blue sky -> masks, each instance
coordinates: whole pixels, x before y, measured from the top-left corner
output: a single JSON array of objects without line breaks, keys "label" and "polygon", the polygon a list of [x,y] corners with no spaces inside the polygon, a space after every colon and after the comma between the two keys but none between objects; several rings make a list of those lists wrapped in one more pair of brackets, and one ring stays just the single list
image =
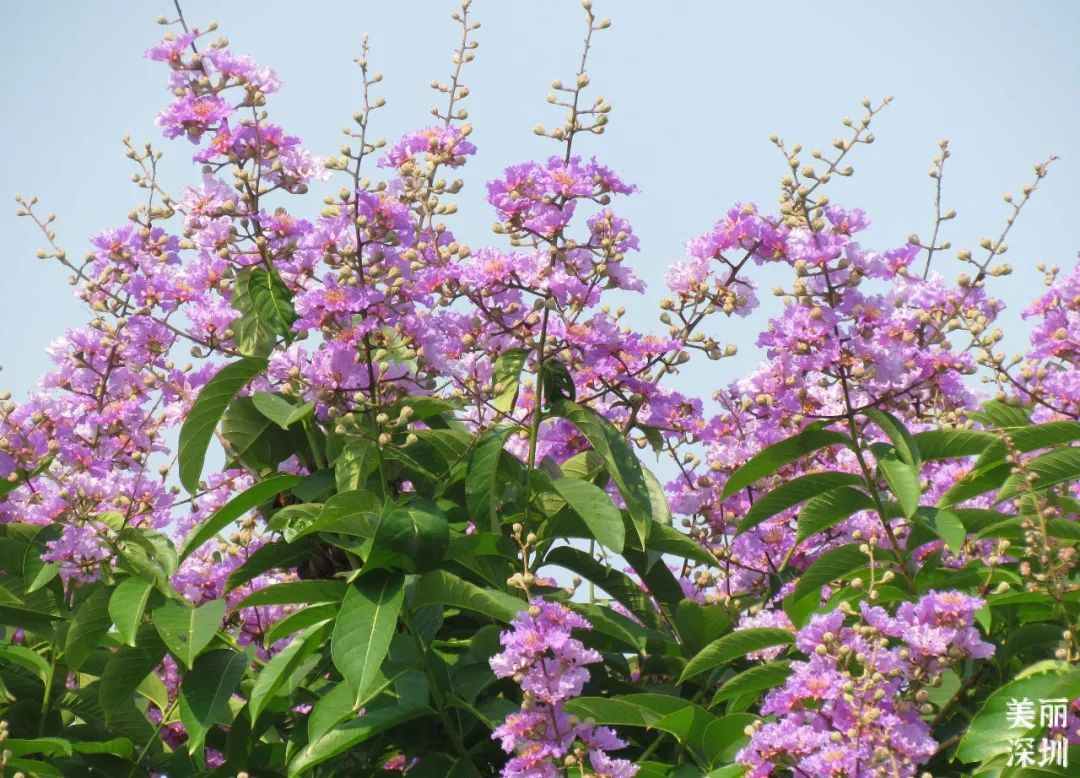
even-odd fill
[{"label": "blue sky", "polygon": [[[1036,261],[1072,266],[1080,245],[1080,135],[1078,127],[1080,4],[1061,0],[1022,3],[980,0],[884,2],[671,2],[596,0],[596,12],[614,17],[613,28],[598,35],[589,70],[595,90],[615,104],[609,133],[579,145],[643,189],[619,208],[634,223],[644,250],[632,259],[651,291],[627,302],[635,326],[657,330],[656,309],[665,268],[682,255],[683,241],[704,231],[735,201],[773,207],[785,164],[767,137],[772,134],[826,148],[846,115],[858,115],[860,98],[894,94],[895,102],[879,120],[876,145],[858,150],[855,177],[832,187],[832,201],[866,209],[875,222],[864,243],[883,249],[900,244],[913,232],[930,232],[933,188],[926,173],[940,137],[950,138],[953,152],[946,174],[944,205],[960,212],[946,235],[957,249],[999,232],[1008,211],[1000,196],[1031,180],[1031,165],[1052,153],[1062,156],[1008,240],[1015,275],[991,289],[1011,306],[1005,323],[1016,323],[1019,308],[1042,288]],[[126,132],[166,150],[164,182],[175,191],[198,177],[187,142],[162,140],[152,118],[167,101],[164,69],[141,54],[161,34],[154,17],[172,13],[171,2],[99,0],[93,4],[8,2],[0,5],[0,26],[8,33],[0,89],[5,118],[0,123],[0,194],[11,206],[0,211],[5,283],[0,286],[0,386],[21,393],[49,366],[43,350],[51,338],[86,320],[59,267],[33,258],[42,241],[30,222],[14,217],[14,193],[38,194],[44,211],[57,212],[59,239],[72,255],[82,254],[92,233],[120,223],[139,200],[119,138]],[[340,129],[359,103],[356,57],[362,34],[371,34],[373,66],[385,74],[381,92],[390,102],[378,115],[374,132],[391,139],[426,122],[434,96],[426,84],[448,74],[457,32],[448,15],[454,4],[442,0],[226,3],[186,0],[184,11],[192,25],[216,19],[235,47],[274,67],[287,86],[270,104],[272,117],[319,154],[333,154],[341,142]],[[509,164],[554,151],[530,129],[559,117],[543,100],[553,76],[567,78],[576,66],[583,26],[581,8],[572,0],[530,2],[475,0],[481,47],[465,78],[478,155],[469,165],[454,229],[471,246],[494,240],[491,209],[482,202],[483,183]],[[705,393],[753,366],[753,337],[769,307],[749,324],[717,322],[721,339],[742,346],[740,357],[681,378]],[[948,254],[937,267],[951,277],[962,268]],[[765,302],[775,276],[761,277]]]}]

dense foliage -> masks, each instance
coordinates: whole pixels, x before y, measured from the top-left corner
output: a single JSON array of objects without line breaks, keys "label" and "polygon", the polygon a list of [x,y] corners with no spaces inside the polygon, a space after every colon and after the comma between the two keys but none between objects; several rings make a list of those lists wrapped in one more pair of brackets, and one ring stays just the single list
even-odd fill
[{"label": "dense foliage", "polygon": [[[441,776],[761,776],[1068,775],[1080,761],[1077,749],[1023,765],[1015,741],[1080,743],[1078,484],[1080,477],[1080,271],[1046,270],[1046,293],[1029,307],[1030,348],[1013,360],[1000,353],[992,280],[1008,274],[1005,237],[1048,167],[1013,200],[1002,235],[947,261],[940,187],[949,147],[934,160],[938,210],[931,237],[877,252],[855,242],[868,217],[829,202],[830,179],[851,175],[850,152],[871,142],[872,103],[824,153],[772,138],[788,164],[776,213],[736,204],[670,270],[659,335],[634,332],[604,295],[644,289],[627,260],[639,243],[616,203],[636,189],[582,150],[607,125],[611,104],[591,94],[586,59],[595,34],[609,26],[585,1],[586,40],[578,71],[547,98],[567,111],[562,124],[535,130],[554,141],[550,159],[513,165],[486,187],[499,241],[477,249],[452,235],[459,170],[473,154],[462,76],[477,47],[468,0],[454,16],[462,36],[432,124],[387,145],[373,136],[378,76],[359,58],[363,100],[339,156],[318,159],[270,118],[265,105],[280,85],[274,73],[185,22],[147,53],[168,71],[171,101],[157,118],[165,136],[194,144],[202,176],[176,198],[159,184],[160,151],[127,144],[145,199],[121,226],[100,233],[83,261],[66,253],[33,199],[19,200],[92,313],[87,325],[53,342],[55,368],[27,398],[0,406],[0,775]],[[763,360],[743,378],[705,398],[675,391],[670,377],[689,373],[710,390],[709,361],[732,356],[723,328],[757,306],[753,266],[789,267],[782,308],[759,337]],[[1011,700],[1065,699],[1068,715],[1051,723],[1012,716]],[[310,201],[328,180],[342,187],[313,208]]]}]

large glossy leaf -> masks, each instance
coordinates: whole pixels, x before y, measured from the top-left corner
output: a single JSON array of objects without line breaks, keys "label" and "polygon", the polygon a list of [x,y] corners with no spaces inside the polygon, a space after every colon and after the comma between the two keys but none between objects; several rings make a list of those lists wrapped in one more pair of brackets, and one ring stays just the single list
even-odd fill
[{"label": "large glossy leaf", "polygon": [[653,520],[652,498],[640,465],[629,443],[620,431],[609,421],[594,410],[567,400],[561,400],[553,404],[553,412],[571,422],[589,441],[595,451],[601,456],[625,503],[636,528],[641,546],[645,547],[649,528]]},{"label": "large glossy leaf", "polygon": [[823,429],[818,426],[811,426],[798,434],[767,447],[737,469],[726,482],[722,494],[727,497],[806,455],[825,447],[838,444],[850,444],[850,437],[832,430]]},{"label": "large glossy leaf", "polygon": [[181,428],[178,447],[179,474],[182,485],[190,492],[196,492],[210,441],[217,425],[233,397],[254,377],[266,369],[267,361],[260,357],[244,357],[224,367],[203,387],[191,408]]},{"label": "large glossy leaf", "polygon": [[921,488],[919,482],[919,472],[914,466],[888,455],[877,458],[878,469],[897,499],[906,518],[911,518],[918,509],[921,496]]},{"label": "large glossy leaf", "polygon": [[226,580],[225,591],[227,593],[247,583],[259,575],[273,569],[288,569],[297,567],[311,556],[315,548],[315,539],[306,538],[301,541],[291,543],[281,542],[267,543],[260,547],[242,564],[233,571]]},{"label": "large glossy leaf", "polygon": [[277,620],[273,625],[268,628],[263,638],[263,645],[269,646],[307,627],[327,621],[336,617],[339,607],[339,603],[322,603],[301,608],[290,613]]},{"label": "large glossy leaf", "polygon": [[312,768],[351,749],[382,731],[431,712],[427,707],[386,706],[367,710],[363,716],[335,727],[316,739],[311,741],[298,752],[288,767],[288,777],[309,775]]},{"label": "large glossy leaf", "polygon": [[717,564],[715,556],[700,543],[672,526],[654,522],[649,528],[648,550],[694,561],[703,565],[715,566]]},{"label": "large glossy leaf", "polygon": [[78,606],[66,637],[64,653],[65,662],[71,671],[77,671],[89,657],[108,631],[112,623],[109,613],[109,605],[110,589],[103,585],[98,585]]},{"label": "large glossy leaf", "polygon": [[0,624],[9,627],[17,627],[34,632],[41,632],[48,631],[54,622],[66,620],[58,615],[7,604],[0,604]]},{"label": "large glossy leaf", "polygon": [[923,431],[914,435],[914,440],[924,460],[929,461],[976,456],[981,454],[988,448],[999,442],[998,436],[990,432],[962,429],[946,429],[942,428]]},{"label": "large glossy leaf", "polygon": [[334,664],[353,690],[355,697],[360,698],[376,676],[389,648],[391,639],[395,632],[403,600],[403,579],[400,575],[380,574],[362,578],[351,585],[342,603],[331,639],[331,654]]},{"label": "large glossy leaf", "polygon": [[1030,413],[1028,409],[1007,403],[1000,400],[994,399],[983,404],[979,411],[969,411],[968,416],[991,427],[1006,428],[1030,425],[1031,421]]},{"label": "large glossy leaf", "polygon": [[1035,425],[1026,426],[1010,430],[1006,434],[1011,440],[1017,450],[1024,453],[1072,442],[1080,439],[1080,422],[1068,420],[1058,420]]},{"label": "large glossy leaf", "polygon": [[171,601],[153,610],[153,620],[155,627],[171,653],[187,667],[192,668],[196,659],[200,653],[210,642],[221,625],[227,606],[225,600],[220,599],[207,602],[197,608]]},{"label": "large glossy leaf", "polygon": [[710,708],[724,701],[744,695],[759,692],[780,685],[786,680],[789,673],[789,662],[785,660],[756,665],[728,679],[720,688],[713,697]]},{"label": "large glossy leaf", "polygon": [[737,658],[742,658],[750,653],[774,646],[794,643],[794,632],[777,628],[752,628],[732,632],[711,643],[689,661],[683,671],[679,680],[680,684],[703,673],[728,663]]},{"label": "large glossy leaf", "polygon": [[615,506],[608,494],[590,482],[570,477],[556,478],[552,483],[558,493],[584,522],[598,542],[617,553],[622,553],[625,540],[625,530],[621,513]]},{"label": "large glossy leaf", "polygon": [[257,721],[260,714],[286,684],[308,656],[318,649],[325,638],[327,620],[300,631],[288,645],[279,651],[260,669],[248,699],[248,704],[252,721]]},{"label": "large glossy leaf", "polygon": [[511,424],[497,425],[486,431],[480,436],[469,462],[465,483],[466,502],[470,514],[479,526],[485,526],[494,532],[501,532],[501,525],[498,513],[498,482],[499,464],[507,438],[515,429]]},{"label": "large glossy leaf", "polygon": [[237,610],[251,607],[273,605],[322,603],[339,601],[347,594],[347,585],[342,580],[311,580],[289,581],[277,584],[272,584],[256,590],[235,606]]},{"label": "large glossy leaf", "polygon": [[650,529],[658,524],[662,526],[670,526],[672,522],[672,516],[664,488],[655,474],[642,464],[641,468],[650,498],[651,512],[654,522]]},{"label": "large glossy leaf", "polygon": [[0,661],[4,661],[21,666],[38,676],[40,680],[44,681],[50,672],[50,663],[39,653],[24,646],[6,643],[0,643]]},{"label": "large glossy leaf", "polygon": [[675,619],[678,632],[683,642],[683,654],[688,658],[699,652],[707,645],[717,640],[730,630],[733,622],[724,607],[718,604],[710,605],[702,605],[691,599],[684,599],[676,606]]},{"label": "large glossy leaf", "polygon": [[984,761],[999,755],[1009,753],[1013,740],[1025,737],[1038,737],[1036,731],[1042,727],[1025,727],[1022,722],[1008,716],[1010,701],[1026,699],[1036,702],[1040,700],[1060,698],[1071,700],[1080,696],[1080,669],[1061,662],[1050,660],[1030,667],[992,693],[983,706],[970,722],[957,748],[955,758],[963,762]]},{"label": "large glossy leaf", "polygon": [[488,616],[504,623],[508,623],[521,611],[529,607],[525,601],[495,589],[483,588],[462,579],[444,570],[433,570],[420,577],[413,585],[410,604],[414,610],[428,604],[439,604],[472,611]]},{"label": "large glossy leaf", "polygon": [[1003,462],[993,461],[981,466],[977,466],[967,473],[951,487],[946,492],[937,502],[938,507],[947,508],[989,491],[1000,487],[1009,478],[1012,466]]},{"label": "large glossy leaf", "polygon": [[1046,452],[1025,463],[1026,470],[1036,478],[1028,486],[1022,474],[1015,474],[1009,477],[1000,490],[995,500],[998,503],[1014,498],[1026,492],[1029,488],[1035,490],[1043,490],[1059,484],[1080,480],[1080,447],[1069,447]]},{"label": "large glossy leaf", "polygon": [[229,650],[214,650],[200,656],[191,671],[185,674],[180,686],[180,716],[188,736],[187,751],[192,754],[201,749],[208,731],[221,720],[228,709],[228,703],[252,661],[250,652],[240,653]]},{"label": "large glossy leaf", "polygon": [[254,484],[243,492],[236,496],[192,529],[185,540],[179,555],[180,561],[185,560],[204,543],[249,511],[277,495],[299,484],[302,479],[299,475],[279,474]]},{"label": "large glossy leaf", "polygon": [[801,476],[786,482],[758,498],[744,516],[739,525],[736,534],[741,534],[783,511],[825,492],[843,486],[862,485],[863,479],[852,474],[836,472],[819,472]]},{"label": "large glossy leaf", "polygon": [[22,573],[25,586],[25,592],[28,594],[43,588],[59,574],[60,567],[58,563],[45,561],[44,557],[47,552],[50,543],[59,539],[63,532],[63,525],[59,523],[53,523],[41,527],[30,540],[25,550],[22,562]]},{"label": "large glossy leaf", "polygon": [[655,603],[630,577],[598,561],[584,551],[568,546],[560,546],[550,550],[544,560],[544,565],[553,565],[564,568],[592,582],[650,626],[656,627],[660,624]]},{"label": "large glossy leaf", "polygon": [[874,503],[871,497],[864,492],[848,485],[827,491],[806,501],[799,514],[798,519],[796,540],[799,542],[825,530],[846,519],[856,512],[874,509]]},{"label": "large glossy leaf", "polygon": [[278,337],[289,337],[296,314],[291,302],[291,294],[276,271],[271,272],[262,267],[252,267],[238,273],[233,291],[233,305],[242,315],[231,324],[237,346],[243,354],[266,356],[273,347]]},{"label": "large glossy leaf", "polygon": [[959,553],[963,546],[967,535],[967,531],[960,519],[955,513],[947,510],[931,507],[920,507],[914,517],[915,522],[922,526],[945,542],[949,549],[955,553]]},{"label": "large glossy leaf", "polygon": [[365,573],[375,569],[400,569],[410,572],[425,572],[437,566],[445,556],[449,542],[449,527],[445,516],[435,503],[423,500],[417,500],[402,506],[388,504],[375,529],[371,550],[363,569]]},{"label": "large glossy leaf", "polygon": [[915,438],[901,421],[891,414],[876,408],[866,408],[863,413],[880,428],[889,439],[900,460],[909,466],[917,473],[921,469],[922,457]]},{"label": "large glossy leaf", "polygon": [[145,608],[154,587],[152,582],[140,578],[130,577],[121,581],[112,592],[108,605],[108,613],[116,627],[120,638],[127,644],[133,646],[137,629],[141,623]]},{"label": "large glossy leaf", "polygon": [[134,646],[122,646],[107,660],[101,679],[99,694],[100,706],[108,717],[118,713],[129,703],[137,688],[152,671],[159,666],[166,653],[166,647],[153,625],[147,624],[138,629]]},{"label": "large glossy leaf", "polygon": [[494,377],[496,393],[492,403],[496,410],[502,413],[508,413],[512,410],[517,398],[521,372],[529,356],[530,349],[520,348],[514,348],[506,351],[497,358],[494,367]]},{"label": "large glossy leaf", "polygon": [[267,418],[283,429],[287,429],[292,425],[313,415],[316,406],[311,402],[302,402],[298,404],[287,399],[282,395],[266,392],[257,392],[250,397],[255,408]]},{"label": "large glossy leaf", "polygon": [[816,559],[802,575],[799,579],[794,592],[795,599],[800,600],[803,596],[820,589],[832,581],[845,577],[868,564],[868,557],[859,550],[859,544],[849,544],[829,550]]}]

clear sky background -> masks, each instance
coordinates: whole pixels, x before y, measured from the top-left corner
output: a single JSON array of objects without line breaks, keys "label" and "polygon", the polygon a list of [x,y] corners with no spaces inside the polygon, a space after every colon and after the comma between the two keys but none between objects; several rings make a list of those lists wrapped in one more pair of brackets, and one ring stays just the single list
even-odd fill
[{"label": "clear sky background", "polygon": [[[615,104],[609,133],[582,141],[577,150],[597,156],[643,190],[618,208],[635,225],[644,249],[632,260],[651,290],[631,303],[632,324],[654,329],[665,267],[682,256],[684,241],[706,230],[735,201],[751,201],[772,209],[785,165],[767,137],[772,133],[827,149],[844,115],[859,116],[861,98],[897,97],[876,127],[877,144],[857,150],[855,177],[831,187],[833,201],[866,209],[875,223],[863,243],[883,249],[901,244],[910,233],[930,234],[933,186],[926,173],[940,137],[952,140],[943,204],[960,212],[946,233],[956,249],[1000,231],[1007,209],[1000,196],[1030,181],[1032,164],[1053,153],[1062,156],[1008,240],[1015,275],[991,288],[1011,306],[1005,322],[1016,323],[1020,307],[1042,289],[1036,261],[1072,266],[1080,245],[1080,92],[1080,3],[1067,0],[920,0],[901,2],[679,2],[595,0],[596,13],[614,17],[613,27],[597,36],[589,70],[595,90]],[[0,385],[21,394],[49,367],[43,350],[51,338],[87,319],[58,265],[33,258],[43,240],[30,221],[14,217],[14,193],[38,194],[43,212],[56,211],[60,243],[75,257],[86,251],[89,235],[120,222],[141,197],[119,139],[152,140],[166,151],[164,183],[174,191],[197,180],[189,143],[163,140],[152,118],[167,102],[164,67],[141,56],[162,32],[153,19],[173,11],[166,0],[97,0],[91,3],[0,0],[0,24],[5,44],[0,73],[0,190],[3,282],[0,286]],[[390,139],[427,123],[431,79],[447,77],[457,36],[451,2],[410,0],[230,3],[184,0],[185,16],[195,26],[216,18],[236,49],[274,67],[286,86],[270,103],[271,116],[318,154],[336,153],[344,124],[359,103],[357,56],[362,34],[371,34],[373,67],[385,74],[381,93],[390,103],[377,114],[374,132]],[[583,28],[581,7],[573,0],[531,2],[476,0],[473,15],[483,23],[477,60],[465,71],[478,154],[469,164],[454,229],[470,246],[500,239],[489,232],[494,213],[482,200],[483,183],[509,164],[554,152],[553,143],[531,135],[534,123],[555,124],[562,115],[543,101],[553,77],[568,79],[576,67]],[[726,324],[720,338],[743,347],[739,357],[682,377],[703,395],[753,366],[753,338],[769,307],[752,321]],[[937,266],[951,277],[961,269],[950,253]],[[775,281],[765,276],[763,301]],[[1009,345],[1023,342],[1015,330]]]}]

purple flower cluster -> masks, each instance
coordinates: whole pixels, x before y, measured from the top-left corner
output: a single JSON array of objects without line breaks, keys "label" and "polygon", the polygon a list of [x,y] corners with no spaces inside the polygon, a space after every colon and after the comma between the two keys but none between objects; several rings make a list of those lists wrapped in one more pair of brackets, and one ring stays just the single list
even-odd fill
[{"label": "purple flower cluster", "polygon": [[528,609],[518,614],[508,631],[499,636],[504,650],[489,660],[496,677],[513,679],[523,690],[522,710],[511,714],[493,734],[507,753],[515,754],[500,773],[508,778],[548,778],[578,774],[586,764],[597,778],[632,778],[639,769],[627,760],[610,757],[607,752],[626,747],[610,728],[592,726],[564,712],[564,702],[580,694],[589,677],[586,665],[600,661],[600,655],[571,636],[572,629],[591,629],[590,623],[560,603],[534,598]]},{"label": "purple flower cluster", "polygon": [[766,694],[760,713],[776,720],[754,725],[750,742],[736,758],[749,769],[748,778],[765,778],[778,770],[791,769],[795,774],[839,778],[869,778],[882,775],[915,776],[918,768],[935,754],[938,746],[921,714],[926,699],[924,688],[933,685],[944,669],[965,658],[984,658],[993,654],[993,646],[981,640],[972,615],[984,602],[958,592],[930,592],[915,603],[903,603],[892,617],[882,608],[861,603],[855,624],[846,625],[849,609],[815,616],[797,633],[796,646],[809,659],[791,662],[791,673],[784,685]]},{"label": "purple flower cluster", "polygon": [[[765,447],[793,435],[812,421],[832,422],[843,430],[848,412],[871,406],[896,413],[916,430],[929,419],[973,407],[976,397],[963,379],[978,367],[972,354],[954,348],[948,333],[963,328],[986,328],[1002,307],[979,286],[960,282],[949,284],[939,274],[910,271],[920,247],[911,243],[880,252],[866,249],[853,239],[870,224],[864,212],[828,205],[815,229],[791,226],[783,219],[762,215],[753,204],[735,207],[706,234],[688,244],[689,260],[673,267],[667,282],[676,296],[669,304],[686,318],[702,308],[720,309],[729,315],[746,315],[757,304],[752,283],[739,275],[745,263],[786,264],[795,272],[791,287],[780,290],[786,301],[781,313],[771,319],[756,341],[767,357],[749,375],[716,393],[722,412],[688,430],[707,447],[701,470],[668,485],[674,509],[697,518],[702,541],[721,552],[720,593],[723,598],[761,590],[770,573],[787,557],[794,569],[802,569],[825,549],[854,540],[854,533],[886,540],[881,520],[869,511],[858,512],[825,537],[814,537],[795,547],[795,511],[787,511],[732,539],[733,529],[753,502],[747,491],[721,498],[726,475]],[[856,458],[846,449],[826,449],[777,475],[781,480],[822,469],[861,472]],[[932,489],[946,489],[960,472],[954,468],[934,468]],[[893,534],[904,536],[903,522],[897,522]]]}]

